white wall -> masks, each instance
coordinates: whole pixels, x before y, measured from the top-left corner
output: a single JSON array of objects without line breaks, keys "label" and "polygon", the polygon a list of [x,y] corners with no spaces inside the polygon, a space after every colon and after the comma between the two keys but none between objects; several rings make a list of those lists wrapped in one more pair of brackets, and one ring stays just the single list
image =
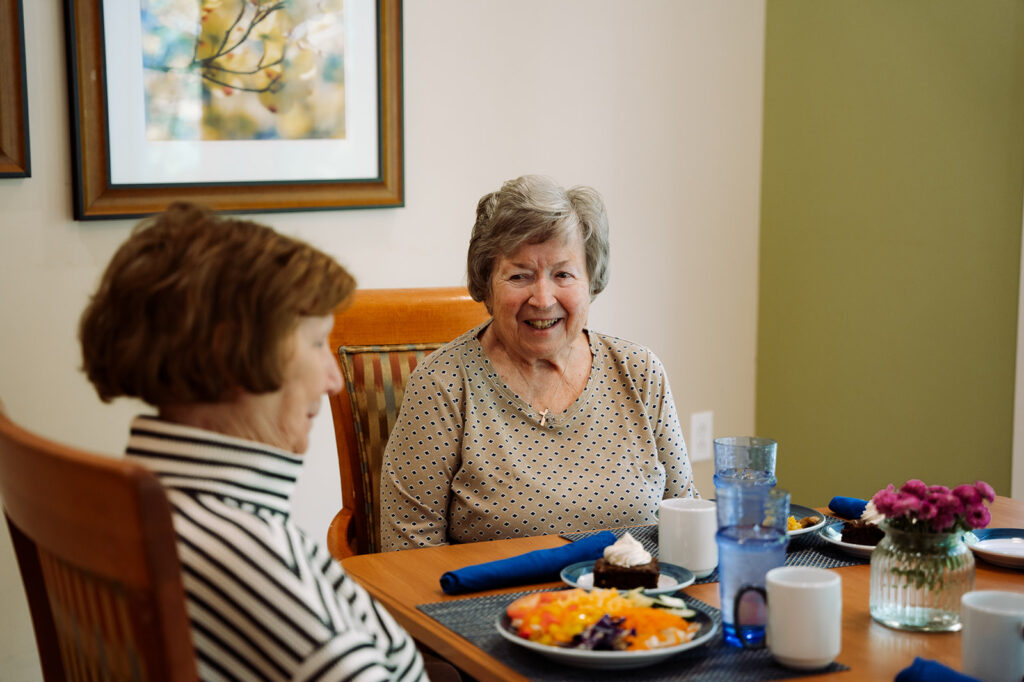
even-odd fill
[{"label": "white wall", "polygon": [[[477,198],[506,179],[525,173],[546,173],[566,185],[591,184],[603,193],[611,215],[612,282],[592,307],[592,327],[650,345],[666,363],[685,431],[692,411],[714,409],[717,433],[750,433],[754,424],[754,379],[764,24],[764,0],[521,0],[503,3],[468,0],[409,0],[404,9],[406,207],[397,209],[256,215],[256,219],[306,239],[335,255],[367,287],[450,285],[464,283],[464,256]],[[104,265],[130,228],[132,221],[75,222],[71,218],[71,181],[63,27],[59,2],[25,2],[25,16],[33,178],[0,181],[0,317],[5,323],[0,349],[0,395],[13,419],[48,436],[111,454],[121,451],[135,403],[100,404],[80,373],[75,323]],[[28,615],[9,542],[0,537],[0,681],[40,678]],[[300,485],[297,519],[319,538],[341,502],[327,416],[321,418],[314,435],[307,474]],[[710,488],[710,467],[698,465],[698,484]]]}]

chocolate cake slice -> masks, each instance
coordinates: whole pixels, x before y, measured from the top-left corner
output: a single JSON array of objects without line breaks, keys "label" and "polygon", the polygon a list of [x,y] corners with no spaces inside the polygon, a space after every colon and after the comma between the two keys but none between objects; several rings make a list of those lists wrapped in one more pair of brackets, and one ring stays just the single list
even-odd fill
[{"label": "chocolate cake slice", "polygon": [[595,560],[594,571],[594,586],[601,588],[633,589],[637,587],[648,588],[657,588],[660,570],[657,559],[652,559],[649,563],[628,567],[615,565],[602,558]]},{"label": "chocolate cake slice", "polygon": [[872,524],[857,520],[845,522],[841,531],[841,541],[848,543],[869,546],[875,546],[884,536],[884,532],[876,524]]}]

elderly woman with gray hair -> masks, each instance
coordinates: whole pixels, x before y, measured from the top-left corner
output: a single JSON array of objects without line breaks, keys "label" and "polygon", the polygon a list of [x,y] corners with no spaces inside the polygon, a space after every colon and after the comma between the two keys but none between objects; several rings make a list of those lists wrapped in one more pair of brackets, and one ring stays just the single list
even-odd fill
[{"label": "elderly woman with gray hair", "polygon": [[485,302],[492,319],[438,349],[417,366],[409,380],[397,423],[389,438],[382,469],[381,535],[385,550],[654,523],[661,498],[698,496],[668,381],[660,360],[644,346],[590,330],[587,321],[590,302],[607,285],[609,251],[607,213],[599,193],[585,186],[565,190],[544,176],[521,176],[480,199],[468,252],[468,287],[473,299]]}]

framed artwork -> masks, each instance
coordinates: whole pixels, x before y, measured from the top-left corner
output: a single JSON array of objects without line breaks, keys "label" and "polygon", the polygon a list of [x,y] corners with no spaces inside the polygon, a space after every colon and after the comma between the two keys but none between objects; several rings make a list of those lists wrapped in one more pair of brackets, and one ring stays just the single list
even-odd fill
[{"label": "framed artwork", "polygon": [[21,0],[0,0],[0,178],[30,177],[29,126],[26,84],[22,5]]},{"label": "framed artwork", "polygon": [[162,210],[175,200],[195,201],[218,211],[235,213],[402,206],[404,199],[402,101],[402,1],[392,0],[64,0],[72,128],[75,219],[139,218]]}]

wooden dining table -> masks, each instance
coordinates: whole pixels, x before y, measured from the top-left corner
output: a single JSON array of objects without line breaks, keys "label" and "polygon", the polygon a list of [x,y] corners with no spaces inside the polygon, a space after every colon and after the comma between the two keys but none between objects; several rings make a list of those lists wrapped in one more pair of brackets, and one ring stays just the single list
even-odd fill
[{"label": "wooden dining table", "polygon": [[[475,679],[503,681],[528,679],[519,672],[498,660],[418,609],[418,605],[448,600],[550,587],[565,586],[558,582],[517,586],[450,597],[441,590],[439,581],[442,574],[465,566],[506,558],[537,549],[556,547],[568,541],[557,535],[541,536],[352,556],[341,561],[344,569],[388,609],[415,639]],[[891,629],[872,620],[869,610],[870,566],[865,564],[834,569],[842,577],[842,650],[837,660],[849,667],[848,671],[800,677],[804,680],[837,680],[841,682],[891,680],[917,656],[938,661],[959,671],[961,654],[961,633],[919,633]],[[1024,570],[1003,567],[992,564],[979,557],[976,561],[975,589],[1024,592]],[[989,528],[1024,528],[1024,502],[999,496],[990,507],[992,518]],[[720,604],[718,583],[692,584],[683,593],[716,607]],[[643,679],[643,668],[629,671],[629,679]]]}]

